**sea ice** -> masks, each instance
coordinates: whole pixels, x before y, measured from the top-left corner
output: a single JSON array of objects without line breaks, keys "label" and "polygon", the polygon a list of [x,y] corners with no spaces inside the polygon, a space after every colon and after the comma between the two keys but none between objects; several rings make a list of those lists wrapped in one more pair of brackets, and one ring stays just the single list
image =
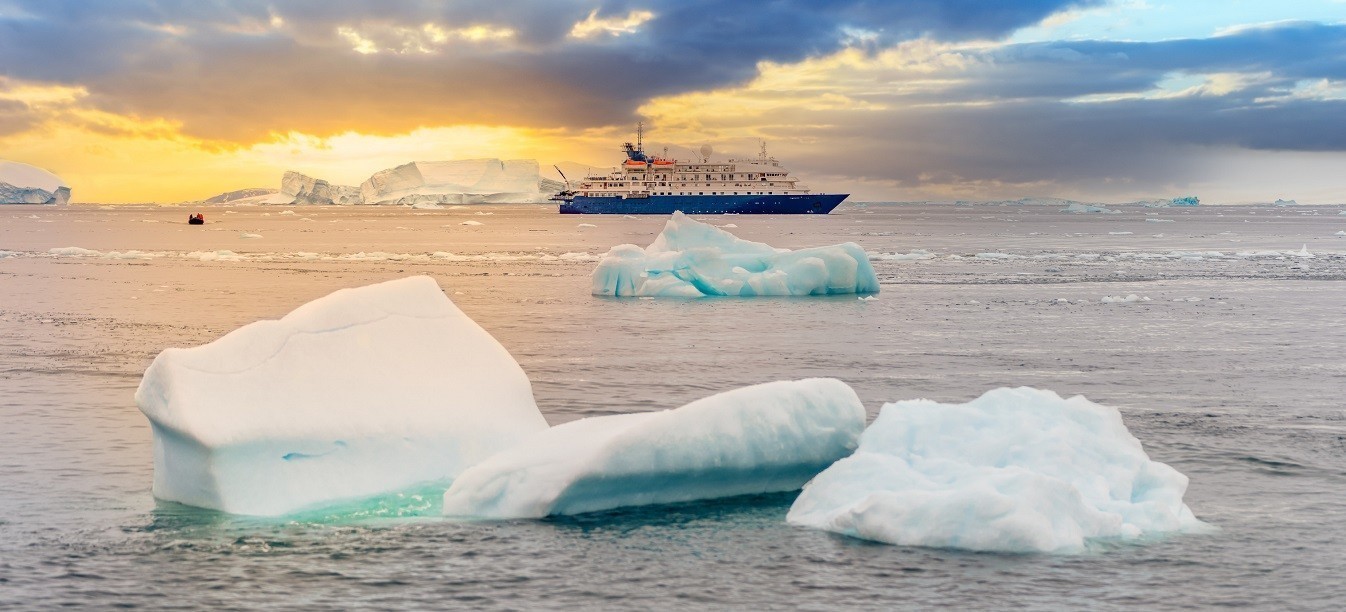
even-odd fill
[{"label": "sea ice", "polygon": [[718,296],[811,295],[879,292],[879,285],[867,254],[854,243],[790,251],[740,239],[722,229],[694,220],[680,212],[674,212],[659,236],[646,248],[625,244],[613,247],[599,263],[592,276],[593,295],[626,296]]},{"label": "sea ice", "polygon": [[761,384],[714,395],[673,410],[593,417],[566,423],[537,434],[463,472],[444,495],[444,513],[449,516],[483,518],[532,518],[583,513],[613,508],[795,490],[839,458],[850,455],[864,426],[865,411],[853,389],[836,379],[809,379]]},{"label": "sea ice", "polygon": [[926,399],[886,404],[875,422],[863,433],[858,451],[821,473],[807,485],[788,513],[789,523],[892,544],[1009,552],[1075,552],[1096,538],[1130,540],[1161,533],[1209,529],[1181,501],[1189,479],[1164,463],[1152,462],[1124,424],[1118,411],[1077,396],[1065,400],[1053,392],[1027,388],[1000,388],[966,404],[940,404]]},{"label": "sea ice", "polygon": [[547,426],[534,402],[528,378],[505,349],[452,303],[430,277],[419,276],[336,292],[307,304],[280,319],[254,322],[201,347],[165,349],[147,369],[135,399],[153,427],[154,493],[157,498],[239,514],[276,516],[345,499],[359,498],[454,477],[468,467]]}]

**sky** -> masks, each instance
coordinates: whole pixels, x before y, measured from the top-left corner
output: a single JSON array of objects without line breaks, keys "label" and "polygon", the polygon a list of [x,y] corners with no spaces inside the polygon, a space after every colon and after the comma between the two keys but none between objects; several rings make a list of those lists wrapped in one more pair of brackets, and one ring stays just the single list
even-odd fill
[{"label": "sky", "polygon": [[1346,0],[1015,0],[768,0],[591,1],[543,0],[372,1],[0,0],[0,158],[49,168],[72,186],[76,202],[193,201],[234,189],[277,186],[284,170],[296,170],[337,183],[358,184],[374,172],[410,161],[500,157],[612,167],[639,120],[646,125],[646,148],[685,158],[707,143],[721,156],[755,155],[761,141],[806,184],[819,191],[851,193],[856,200],[1002,199],[1050,196],[1108,202],[1195,194],[1210,203],[1261,202],[1284,198],[1306,203],[1346,203]]}]

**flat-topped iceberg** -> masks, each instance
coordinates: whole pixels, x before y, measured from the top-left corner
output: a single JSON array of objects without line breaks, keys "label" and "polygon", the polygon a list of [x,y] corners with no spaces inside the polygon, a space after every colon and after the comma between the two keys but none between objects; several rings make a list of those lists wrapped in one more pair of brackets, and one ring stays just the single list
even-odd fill
[{"label": "flat-topped iceberg", "polygon": [[502,519],[568,515],[614,508],[795,490],[836,460],[851,453],[864,426],[865,412],[852,388],[833,378],[769,383],[742,388],[701,399],[674,410],[587,418],[553,427],[464,471],[444,495],[444,513],[449,516]]},{"label": "flat-topped iceberg", "polygon": [[420,276],[335,292],[298,308],[281,319],[254,322],[198,348],[164,350],[149,367],[136,393],[137,404],[152,423],[155,497],[239,514],[274,515],[453,478],[470,466],[548,426],[536,407],[528,378],[508,352],[446,297],[432,278]]},{"label": "flat-topped iceberg", "polygon": [[537,160],[527,159],[505,160],[486,158],[448,161],[419,161],[376,172],[359,187],[364,201],[369,204],[449,204],[499,202],[544,202],[555,190],[545,192]]},{"label": "flat-topped iceberg", "polygon": [[680,212],[675,212],[659,236],[646,248],[628,244],[613,247],[602,259],[592,275],[592,294],[612,296],[674,296],[689,297],[712,296],[793,296],[879,292],[878,280],[864,250],[852,243],[791,251],[741,239],[719,228],[693,220]]},{"label": "flat-topped iceberg", "polygon": [[69,202],[71,191],[62,179],[43,169],[23,163],[0,160],[0,204],[34,204],[63,205]]},{"label": "flat-topped iceberg", "polygon": [[865,431],[855,454],[834,464],[807,485],[788,513],[790,523],[893,544],[1011,552],[1078,552],[1092,539],[1133,539],[1160,533],[1206,529],[1182,501],[1188,479],[1166,464],[1151,461],[1135,438],[1129,433],[1116,409],[1093,403],[1081,396],[1065,399],[1049,391],[1001,388],[965,404],[940,404],[926,399],[886,404],[875,422]]}]

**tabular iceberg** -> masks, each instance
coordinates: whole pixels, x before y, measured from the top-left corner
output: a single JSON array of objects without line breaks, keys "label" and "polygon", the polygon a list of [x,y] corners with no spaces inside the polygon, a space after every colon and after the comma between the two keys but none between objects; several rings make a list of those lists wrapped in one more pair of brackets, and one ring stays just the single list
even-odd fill
[{"label": "tabular iceberg", "polygon": [[339,291],[309,303],[280,319],[252,323],[202,347],[164,350],[147,369],[135,399],[153,427],[154,496],[166,500],[241,514],[276,516],[336,501],[358,498],[455,477],[469,466],[548,426],[534,403],[529,379],[505,349],[450,301],[431,278],[421,276]]},{"label": "tabular iceberg", "polygon": [[769,383],[742,388],[701,399],[674,410],[588,418],[553,427],[464,471],[444,495],[444,513],[449,516],[483,518],[534,518],[581,513],[623,507],[795,490],[827,466],[852,452],[865,421],[864,409],[852,388],[833,378]]},{"label": "tabular iceberg", "polygon": [[359,189],[352,186],[334,185],[325,180],[314,178],[295,171],[286,171],[282,178],[280,194],[295,197],[291,204],[296,205],[350,205],[363,203]]},{"label": "tabular iceberg", "polygon": [[1064,399],[1049,391],[1004,388],[991,391],[971,402],[954,406],[921,399],[885,405],[876,421],[863,433],[857,453],[834,464],[807,485],[788,513],[790,523],[893,544],[1011,552],[1069,552],[1082,550],[1087,540],[1098,538],[1131,539],[1151,534],[1207,528],[1182,501],[1188,478],[1165,464],[1151,461],[1115,409],[1095,404],[1080,396]]},{"label": "tabular iceberg", "polygon": [[741,239],[719,228],[693,220],[680,212],[674,212],[660,235],[645,249],[629,244],[614,246],[601,260],[592,277],[592,294],[613,296],[791,296],[879,292],[878,280],[866,254],[858,245],[851,243],[791,251]]},{"label": "tabular iceberg", "polygon": [[33,204],[64,205],[68,203],[72,191],[59,177],[43,169],[23,163],[0,160],[0,204]]},{"label": "tabular iceberg", "polygon": [[449,204],[499,202],[544,202],[555,190],[544,192],[537,161],[530,159],[504,160],[488,158],[449,161],[415,162],[376,172],[359,187],[364,202],[370,204]]}]

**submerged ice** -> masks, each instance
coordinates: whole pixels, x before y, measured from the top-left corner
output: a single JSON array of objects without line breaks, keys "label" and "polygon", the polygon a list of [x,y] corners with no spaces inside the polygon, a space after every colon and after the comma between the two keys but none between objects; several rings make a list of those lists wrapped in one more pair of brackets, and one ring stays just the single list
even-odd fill
[{"label": "submerged ice", "polygon": [[323,504],[404,489],[416,484],[451,479],[468,467],[546,427],[524,372],[500,344],[454,305],[431,278],[419,276],[338,292],[308,303],[280,319],[252,323],[201,347],[164,350],[147,369],[135,399],[153,427],[154,496],[167,500],[239,514],[280,515]]},{"label": "submerged ice", "polygon": [[1167,532],[1195,530],[1205,527],[1182,501],[1188,479],[1168,465],[1151,460],[1125,426],[1118,411],[1078,396],[1065,400],[1048,390],[1001,388],[965,404],[940,404],[926,399],[886,404],[875,422],[863,434],[857,452],[826,470],[807,485],[788,513],[790,523],[893,544],[1011,552],[1078,552],[1092,539],[1131,539]]},{"label": "submerged ice", "polygon": [[865,412],[853,389],[834,378],[766,383],[725,392],[668,411],[585,418],[545,430],[463,472],[444,495],[444,513],[450,516],[484,518],[531,518],[582,513],[613,508],[795,490],[836,460],[851,453],[864,426]]},{"label": "submerged ice", "polygon": [[853,243],[791,251],[740,239],[722,229],[696,221],[679,212],[674,212],[660,235],[646,249],[629,243],[613,247],[601,261],[592,276],[592,294],[613,296],[794,296],[879,292],[879,283],[865,251]]}]

